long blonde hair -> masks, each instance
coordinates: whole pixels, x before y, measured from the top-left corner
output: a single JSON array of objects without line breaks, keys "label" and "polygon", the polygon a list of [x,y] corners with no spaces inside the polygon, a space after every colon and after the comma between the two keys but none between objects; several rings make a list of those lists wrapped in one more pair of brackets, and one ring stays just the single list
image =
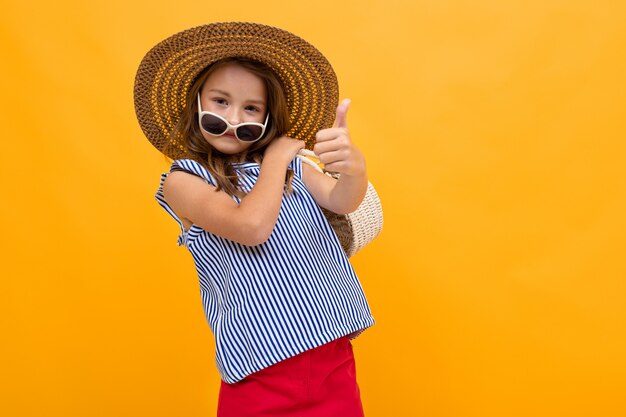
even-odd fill
[{"label": "long blonde hair", "polygon": [[[249,59],[238,57],[232,57],[215,62],[199,74],[189,89],[184,109],[178,122],[171,133],[173,137],[170,143],[178,143],[184,147],[190,159],[195,160],[207,169],[217,181],[217,190],[223,190],[229,195],[241,198],[246,195],[240,188],[239,178],[231,163],[246,161],[261,163],[265,149],[272,140],[285,134],[289,129],[289,117],[284,87],[274,72],[264,64]],[[197,122],[197,115],[198,111],[196,98],[201,88],[210,75],[223,66],[232,63],[239,65],[262,79],[266,83],[267,97],[267,106],[270,116],[266,130],[263,138],[252,144],[244,153],[233,155],[225,154],[213,148],[203,136]],[[286,183],[289,190],[294,171],[289,170],[286,177]]]}]

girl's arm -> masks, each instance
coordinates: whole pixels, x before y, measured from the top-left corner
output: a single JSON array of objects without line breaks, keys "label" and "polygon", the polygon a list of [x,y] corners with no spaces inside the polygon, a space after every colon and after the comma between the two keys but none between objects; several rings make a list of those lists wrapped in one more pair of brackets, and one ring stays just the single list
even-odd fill
[{"label": "girl's arm", "polygon": [[307,164],[303,164],[303,179],[309,191],[319,205],[335,213],[342,214],[350,213],[356,209],[364,198],[368,184],[365,161],[362,154],[351,141],[349,132],[347,128],[346,116],[350,101],[346,99],[338,106],[337,111],[335,126],[331,128],[319,131],[316,136],[316,144],[313,149],[327,170],[340,173],[340,179],[336,180],[315,170]]},{"label": "girl's arm", "polygon": [[216,188],[208,184],[202,179],[194,175],[180,171],[171,172],[164,182],[163,191],[165,199],[179,217],[199,226],[209,232],[240,243],[251,246],[260,244],[268,239],[277,221],[283,192],[287,167],[298,151],[304,147],[305,142],[285,137],[274,139],[266,150],[258,179],[251,191],[243,198],[239,204],[223,191],[216,192]]}]

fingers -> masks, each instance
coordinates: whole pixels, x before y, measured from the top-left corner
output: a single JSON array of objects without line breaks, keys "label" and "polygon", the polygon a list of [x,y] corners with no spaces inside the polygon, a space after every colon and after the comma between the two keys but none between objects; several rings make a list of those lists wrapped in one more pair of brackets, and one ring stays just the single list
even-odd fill
[{"label": "fingers", "polygon": [[295,150],[296,154],[300,149],[305,149],[305,142],[302,140],[291,138],[285,136],[284,139],[280,138],[284,141],[285,145],[289,147],[289,149]]},{"label": "fingers", "polygon": [[325,142],[334,140],[343,136],[349,136],[347,125],[347,115],[348,109],[351,103],[351,99],[344,99],[338,106],[336,112],[336,118],[333,127],[318,131],[315,138],[317,143]]},{"label": "fingers", "polygon": [[333,152],[329,152],[320,157],[320,162],[324,164],[324,169],[328,171],[342,173],[342,174],[353,175],[364,171],[364,161],[360,158],[358,153],[351,153],[346,150],[341,150]]},{"label": "fingers", "polygon": [[350,99],[344,99],[338,106],[336,112],[336,118],[333,127],[321,130],[316,135],[316,141],[313,150],[328,170],[338,172],[349,172],[354,171],[353,167],[356,160],[355,148],[352,144],[349,131],[347,125],[347,113],[351,103]]},{"label": "fingers", "polygon": [[348,109],[352,101],[348,98],[345,98],[338,106],[336,112],[336,118],[333,127],[347,128],[347,115]]},{"label": "fingers", "polygon": [[265,152],[265,156],[272,155],[279,155],[283,160],[290,161],[299,151],[305,147],[305,142],[301,140],[291,138],[286,136],[282,136],[275,139],[269,144]]},{"label": "fingers", "polygon": [[340,149],[349,148],[351,144],[351,141],[348,134],[344,132],[334,132],[335,129],[329,129],[318,132],[313,150],[317,155],[321,155],[325,153]]},{"label": "fingers", "polygon": [[349,150],[344,148],[345,149],[334,149],[330,151],[322,152],[319,154],[317,154],[319,159],[321,163],[326,164],[334,163],[335,162],[349,158]]}]

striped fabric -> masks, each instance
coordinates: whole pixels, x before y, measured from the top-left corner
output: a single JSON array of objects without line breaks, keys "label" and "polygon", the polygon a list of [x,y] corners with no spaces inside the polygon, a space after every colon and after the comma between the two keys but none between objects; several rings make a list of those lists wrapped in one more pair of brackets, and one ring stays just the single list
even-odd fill
[{"label": "striped fabric", "polygon": [[[224,383],[234,383],[248,375],[299,353],[319,346],[345,335],[355,338],[366,328],[374,324],[363,290],[331,227],[302,181],[302,165],[298,157],[289,164],[295,174],[292,182],[293,190],[290,194],[284,194],[277,223],[269,239],[258,246],[246,246],[207,232],[194,224],[187,232],[181,221],[163,198],[162,185],[168,173],[161,175],[161,185],[156,194],[157,201],[177,222],[182,230],[177,244],[186,246],[192,255],[199,277],[201,297],[207,321],[215,337],[216,349],[216,363]],[[200,177],[215,187],[216,182],[210,173],[197,162],[190,160],[176,160],[169,171],[184,170]],[[235,164],[245,191],[251,189],[259,175],[260,167],[257,163]]]}]

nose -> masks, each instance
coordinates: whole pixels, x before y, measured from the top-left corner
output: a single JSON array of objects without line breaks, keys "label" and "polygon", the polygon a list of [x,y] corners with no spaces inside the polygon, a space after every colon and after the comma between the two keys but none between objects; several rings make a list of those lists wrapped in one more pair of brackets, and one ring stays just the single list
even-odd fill
[{"label": "nose", "polygon": [[226,120],[232,125],[236,125],[240,123],[241,121],[241,115],[239,110],[233,107],[230,107],[227,112],[225,116]]}]

